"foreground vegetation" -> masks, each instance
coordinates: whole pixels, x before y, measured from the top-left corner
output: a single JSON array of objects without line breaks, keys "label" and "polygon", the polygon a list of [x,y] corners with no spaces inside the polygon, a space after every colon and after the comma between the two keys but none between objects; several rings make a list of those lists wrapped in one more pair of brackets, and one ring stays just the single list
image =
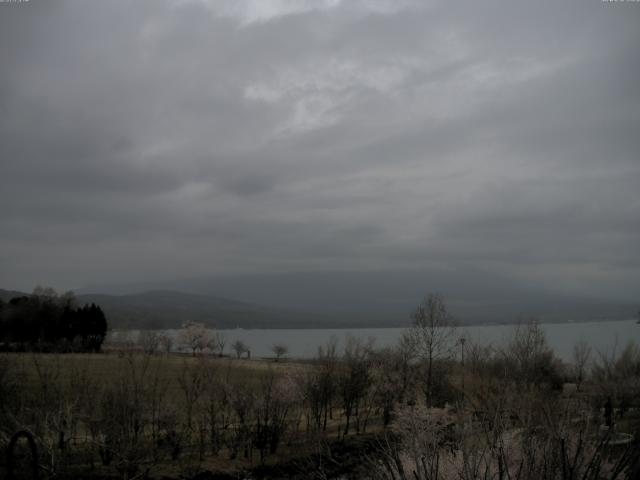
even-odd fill
[{"label": "foreground vegetation", "polygon": [[[126,350],[100,354],[7,353],[0,356],[0,447],[11,452],[0,467],[3,478],[9,469],[29,479],[34,467],[42,478],[245,478],[497,479],[591,479],[640,478],[640,349],[634,344],[608,355],[591,352],[587,344],[577,344],[572,364],[562,364],[548,347],[542,331],[534,322],[516,328],[511,340],[501,348],[482,347],[456,337],[442,300],[429,296],[416,312],[414,328],[392,349],[376,350],[373,343],[350,338],[342,347],[333,342],[320,348],[313,362],[257,360],[223,357],[195,348],[187,355]],[[34,466],[29,442],[32,438],[37,458]],[[12,437],[19,431],[26,432],[11,444]]]}]

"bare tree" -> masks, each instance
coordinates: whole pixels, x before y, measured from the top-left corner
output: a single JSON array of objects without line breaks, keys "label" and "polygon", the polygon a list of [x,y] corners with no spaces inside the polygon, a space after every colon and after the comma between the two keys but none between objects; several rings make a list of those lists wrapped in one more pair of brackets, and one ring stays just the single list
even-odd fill
[{"label": "bare tree", "polygon": [[630,341],[625,348],[618,352],[617,344],[610,352],[598,352],[598,356],[592,364],[591,375],[600,394],[604,398],[611,398],[618,406],[618,414],[622,417],[630,406],[636,403],[640,395],[640,348],[634,341]]},{"label": "bare tree", "polygon": [[576,385],[577,390],[579,391],[581,385],[584,380],[587,365],[590,359],[591,353],[591,348],[585,340],[582,340],[574,345],[572,358]]},{"label": "bare tree", "polygon": [[191,432],[193,425],[194,412],[198,401],[204,391],[205,385],[204,385],[206,370],[206,365],[203,363],[204,359],[200,359],[193,363],[184,363],[177,379],[179,387],[183,395],[187,430]]},{"label": "bare tree", "polygon": [[271,350],[276,356],[275,360],[277,363],[280,359],[280,358],[286,355],[287,355],[289,350],[287,346],[283,344],[277,344],[273,345]]},{"label": "bare tree", "polygon": [[204,426],[205,433],[208,433],[208,443],[212,454],[217,455],[224,444],[226,431],[230,425],[232,415],[230,409],[228,393],[228,380],[220,372],[215,362],[210,362],[206,367],[204,374],[204,389],[202,399],[202,406],[201,410],[200,421]]},{"label": "bare tree", "polygon": [[113,380],[105,386],[94,414],[95,418],[90,422],[90,429],[93,441],[104,465],[112,465],[119,473],[122,478],[134,478],[146,471],[155,463],[154,452],[148,449],[145,440],[145,431],[150,425],[150,418],[146,411],[149,395],[156,395],[148,389],[150,374],[150,357],[127,354],[122,357],[122,363]]},{"label": "bare tree", "polygon": [[412,396],[409,388],[414,384],[415,378],[415,369],[413,364],[417,354],[415,341],[411,336],[405,335],[400,338],[400,341],[393,351],[393,357],[398,376],[398,402],[404,402],[408,396]]},{"label": "bare tree", "polygon": [[228,391],[229,405],[234,413],[235,419],[233,423],[233,431],[230,440],[230,459],[235,459],[242,450],[244,458],[250,458],[252,454],[252,441],[251,428],[253,421],[252,415],[255,410],[256,395],[252,388],[245,383],[232,383],[227,385]]},{"label": "bare tree", "polygon": [[156,353],[157,350],[160,345],[160,336],[157,332],[151,331],[141,331],[138,337],[138,341],[139,345],[143,348],[144,352],[151,355]]},{"label": "bare tree", "polygon": [[519,383],[526,383],[539,386],[545,384],[555,387],[561,387],[561,364],[554,354],[546,339],[545,333],[536,320],[530,320],[517,326],[511,339],[502,353],[504,364],[504,375]]},{"label": "bare tree", "polygon": [[185,347],[191,349],[193,357],[195,356],[197,351],[203,352],[210,340],[209,332],[203,324],[189,322],[183,325],[182,329],[179,333],[179,343]]},{"label": "bare tree", "polygon": [[372,361],[371,357],[372,349],[371,341],[366,344],[359,339],[352,337],[348,337],[346,342],[342,368],[339,373],[338,382],[338,390],[342,401],[343,411],[345,422],[344,435],[348,435],[351,424],[351,419],[355,416],[356,424],[356,431],[360,434],[361,421],[360,410],[363,405],[364,398],[368,393],[371,386],[372,374],[371,368]]},{"label": "bare tree", "polygon": [[224,349],[226,344],[226,339],[224,335],[220,332],[214,332],[210,339],[209,344],[208,342],[208,347],[211,351],[216,352],[219,357],[222,357],[224,353]]},{"label": "bare tree", "polygon": [[254,406],[255,410],[254,444],[259,450],[261,462],[264,462],[267,452],[275,454],[282,437],[288,426],[288,416],[298,398],[296,385],[290,376],[277,376],[271,369],[260,381],[258,393]]},{"label": "bare tree", "polygon": [[242,354],[249,351],[249,349],[247,345],[242,341],[240,340],[236,340],[231,346],[232,350],[233,349],[236,354],[238,359],[242,356]]},{"label": "bare tree", "polygon": [[451,467],[452,450],[444,448],[448,435],[448,426],[451,422],[450,415],[444,412],[429,410],[419,407],[405,407],[398,417],[393,430],[386,430],[378,443],[375,456],[370,457],[371,478],[377,479],[400,480],[434,480],[438,479],[447,480],[455,478]]},{"label": "bare tree", "polygon": [[159,343],[161,347],[166,354],[170,353],[172,349],[174,341],[172,336],[168,333],[164,333],[159,336]]},{"label": "bare tree", "polygon": [[314,362],[315,368],[306,369],[298,378],[299,382],[299,387],[304,405],[304,415],[306,415],[307,435],[313,430],[315,432],[326,431],[329,418],[332,418],[332,404],[336,396],[338,388],[338,376],[337,372],[339,364],[337,350],[337,339],[333,336],[325,346],[320,346]]},{"label": "bare tree", "polygon": [[414,324],[409,333],[419,354],[426,362],[427,371],[426,376],[426,389],[427,405],[431,407],[433,396],[433,365],[435,360],[449,356],[454,343],[455,325],[452,317],[447,309],[443,298],[437,294],[428,294],[419,305],[412,316]]},{"label": "bare tree", "polygon": [[416,369],[412,361],[414,357],[414,350],[411,344],[407,342],[409,337],[404,336],[397,347],[391,348],[386,348],[372,354],[374,377],[372,384],[373,399],[377,408],[382,414],[383,425],[385,429],[391,422],[393,413],[397,403],[413,403],[413,389]]}]

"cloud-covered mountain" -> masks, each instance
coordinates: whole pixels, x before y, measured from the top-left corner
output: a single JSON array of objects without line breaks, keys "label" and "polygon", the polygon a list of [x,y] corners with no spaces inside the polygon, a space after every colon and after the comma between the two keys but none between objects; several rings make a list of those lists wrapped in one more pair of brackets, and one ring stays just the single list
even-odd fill
[{"label": "cloud-covered mountain", "polygon": [[542,321],[581,321],[586,320],[632,318],[640,305],[633,299],[622,300],[608,297],[582,297],[478,270],[460,271],[441,269],[437,270],[407,270],[356,272],[329,272],[220,276],[214,276],[163,282],[96,286],[84,291],[100,291],[121,294],[148,289],[173,289],[206,296],[213,295],[241,299],[251,305],[259,305],[282,312],[291,311],[300,312],[294,325],[313,326],[318,324],[344,326],[393,326],[408,325],[412,311],[425,294],[433,292],[442,294],[453,315],[460,321],[466,323],[503,323],[514,322],[527,318],[536,318]]},{"label": "cloud-covered mountain", "polygon": [[336,326],[321,316],[308,313],[268,307],[207,295],[199,295],[167,290],[156,290],[132,294],[122,295],[90,294],[78,295],[78,302],[83,303],[95,303],[103,307],[112,328],[153,329],[178,328],[187,321],[199,322],[211,327],[220,328],[293,328],[297,327],[304,328],[322,325]]}]

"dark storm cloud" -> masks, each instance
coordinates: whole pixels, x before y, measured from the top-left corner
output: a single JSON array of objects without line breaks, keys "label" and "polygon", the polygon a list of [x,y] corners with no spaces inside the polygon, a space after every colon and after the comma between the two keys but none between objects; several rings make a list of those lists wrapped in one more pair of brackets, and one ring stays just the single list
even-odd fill
[{"label": "dark storm cloud", "polygon": [[621,297],[639,295],[640,185],[640,107],[638,54],[640,7],[634,3],[470,2],[233,1],[181,0],[93,2],[35,1],[0,4],[0,141],[2,222],[0,226],[0,284],[24,289],[39,281],[66,287],[98,282],[183,277],[215,273],[430,267],[480,269],[581,293],[614,292]]}]

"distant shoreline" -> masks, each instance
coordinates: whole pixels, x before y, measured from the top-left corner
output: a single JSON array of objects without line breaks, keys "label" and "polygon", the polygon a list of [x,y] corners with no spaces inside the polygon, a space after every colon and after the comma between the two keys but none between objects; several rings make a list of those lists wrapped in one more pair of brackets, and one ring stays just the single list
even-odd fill
[{"label": "distant shoreline", "polygon": [[[256,328],[252,327],[224,328],[208,327],[220,331],[267,331],[290,330],[355,330],[359,329],[363,330],[370,329],[396,329],[411,328],[411,323],[403,326],[366,326],[362,325],[350,326],[307,326],[275,327],[268,328],[262,327]],[[626,319],[595,319],[564,321],[539,321],[538,324],[549,325],[583,324],[594,323],[623,322],[630,322],[637,323],[637,319],[630,318]],[[483,327],[506,326],[516,326],[528,321],[524,319],[520,322],[511,322],[471,323],[459,323],[455,327]],[[180,328],[165,328],[155,329],[133,328],[112,328],[109,332],[159,331],[180,330]]]}]

